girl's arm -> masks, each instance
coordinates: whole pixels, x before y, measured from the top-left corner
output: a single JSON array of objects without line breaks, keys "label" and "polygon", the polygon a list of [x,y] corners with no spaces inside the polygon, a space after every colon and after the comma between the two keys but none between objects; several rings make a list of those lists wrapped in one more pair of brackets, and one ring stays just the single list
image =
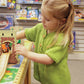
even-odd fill
[{"label": "girl's arm", "polygon": [[25,31],[23,30],[16,33],[16,39],[19,40],[20,39],[24,39],[25,37]]},{"label": "girl's arm", "polygon": [[54,62],[50,57],[45,54],[40,54],[29,51],[28,51],[26,55],[26,57],[35,62],[41,63],[44,64],[52,64]]},{"label": "girl's arm", "polygon": [[30,51],[29,51],[22,45],[19,44],[15,46],[16,55],[17,54],[19,54],[24,56],[25,57],[26,57],[31,60],[35,62],[41,63],[44,64],[52,64],[54,62],[49,56],[45,54],[41,54]]}]

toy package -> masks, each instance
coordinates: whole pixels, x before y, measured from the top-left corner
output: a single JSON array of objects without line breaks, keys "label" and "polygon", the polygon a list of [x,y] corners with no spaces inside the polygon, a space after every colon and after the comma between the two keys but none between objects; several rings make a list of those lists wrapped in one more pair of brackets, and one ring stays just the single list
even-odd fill
[{"label": "toy package", "polygon": [[27,9],[25,8],[21,8],[20,10],[16,10],[16,18],[22,19],[26,19],[27,15]]},{"label": "toy package", "polygon": [[8,9],[15,9],[16,7],[16,0],[8,0],[8,1],[7,5]]},{"label": "toy package", "polygon": [[76,41],[76,33],[77,32],[73,31],[73,37],[74,37],[72,45],[73,45],[73,49],[75,49]]},{"label": "toy package", "polygon": [[0,30],[3,29],[10,29],[11,26],[13,26],[13,15],[0,15]]},{"label": "toy package", "polygon": [[70,46],[69,44],[69,52],[71,52],[76,49],[76,32],[74,31],[72,32],[73,36],[73,40],[71,44]]},{"label": "toy package", "polygon": [[0,7],[7,7],[7,0],[0,0]]},{"label": "toy package", "polygon": [[17,0],[17,3],[23,3],[24,0]]},{"label": "toy package", "polygon": [[14,82],[15,77],[17,74],[19,69],[17,68],[7,68],[6,72],[4,76],[0,82],[0,84],[13,84],[13,80]]},{"label": "toy package", "polygon": [[75,9],[75,16],[74,20],[80,22],[82,22],[83,21],[84,23],[84,9]]},{"label": "toy package", "polygon": [[80,5],[81,0],[72,0],[72,3],[75,5]]},{"label": "toy package", "polygon": [[38,12],[38,9],[28,8],[27,17],[29,20],[38,20],[38,14],[39,16]]}]

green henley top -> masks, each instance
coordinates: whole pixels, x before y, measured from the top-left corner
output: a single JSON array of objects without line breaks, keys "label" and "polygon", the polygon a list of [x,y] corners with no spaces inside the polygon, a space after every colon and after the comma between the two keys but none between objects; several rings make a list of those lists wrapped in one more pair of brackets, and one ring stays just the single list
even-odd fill
[{"label": "green henley top", "polygon": [[55,63],[53,63],[49,65],[38,63],[34,62],[34,77],[43,84],[70,84],[71,79],[70,74],[68,67],[67,61],[68,55],[68,43],[65,47],[61,45],[56,45],[60,43],[61,43],[61,42],[63,38],[63,33],[61,33],[58,35],[58,39],[55,45],[49,48],[47,47],[52,43],[55,33],[56,32],[54,32],[47,34],[46,31],[43,27],[42,23],[40,23],[38,24],[32,28],[26,28],[25,31],[26,38],[31,41],[35,42],[35,52],[41,54],[46,54],[55,61],[53,62]]}]

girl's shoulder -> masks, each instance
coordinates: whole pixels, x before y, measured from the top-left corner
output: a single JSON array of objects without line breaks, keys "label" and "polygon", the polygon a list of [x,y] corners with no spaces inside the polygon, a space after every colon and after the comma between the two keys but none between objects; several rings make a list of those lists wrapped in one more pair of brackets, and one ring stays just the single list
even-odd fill
[{"label": "girl's shoulder", "polygon": [[43,24],[41,23],[39,23],[35,26],[42,28],[43,28]]},{"label": "girl's shoulder", "polygon": [[64,38],[64,33],[59,33],[57,39],[56,45],[59,44],[61,44]]},{"label": "girl's shoulder", "polygon": [[63,40],[64,36],[64,33],[59,33],[58,36],[58,40]]},{"label": "girl's shoulder", "polygon": [[36,31],[39,32],[43,31],[44,30],[43,25],[42,23],[37,23],[39,24],[35,25]]}]

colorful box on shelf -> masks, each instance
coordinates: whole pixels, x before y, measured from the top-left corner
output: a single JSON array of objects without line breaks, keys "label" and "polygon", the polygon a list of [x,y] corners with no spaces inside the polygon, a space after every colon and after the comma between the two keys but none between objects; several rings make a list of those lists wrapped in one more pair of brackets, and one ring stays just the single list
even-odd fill
[{"label": "colorful box on shelf", "polygon": [[22,18],[23,19],[27,17],[27,11],[24,7],[23,9],[17,10],[16,13],[16,18]]},{"label": "colorful box on shelf", "polygon": [[72,45],[73,45],[73,49],[75,49],[76,43],[76,33],[77,32],[73,31],[73,37],[74,37]]},{"label": "colorful box on shelf", "polygon": [[74,21],[79,22],[84,22],[84,9],[82,9],[78,8],[80,9],[75,9],[75,16]]},{"label": "colorful box on shelf", "polygon": [[27,14],[27,18],[30,20],[38,20],[38,10],[36,9],[32,9],[28,10]]},{"label": "colorful box on shelf", "polygon": [[16,7],[16,0],[8,0],[7,7],[9,9],[15,9]]},{"label": "colorful box on shelf", "polygon": [[7,7],[7,0],[0,0],[0,7]]},{"label": "colorful box on shelf", "polygon": [[80,5],[81,1],[82,0],[72,0],[73,5]]},{"label": "colorful box on shelf", "polygon": [[11,26],[13,26],[13,15],[0,15],[0,29],[10,29]]}]

